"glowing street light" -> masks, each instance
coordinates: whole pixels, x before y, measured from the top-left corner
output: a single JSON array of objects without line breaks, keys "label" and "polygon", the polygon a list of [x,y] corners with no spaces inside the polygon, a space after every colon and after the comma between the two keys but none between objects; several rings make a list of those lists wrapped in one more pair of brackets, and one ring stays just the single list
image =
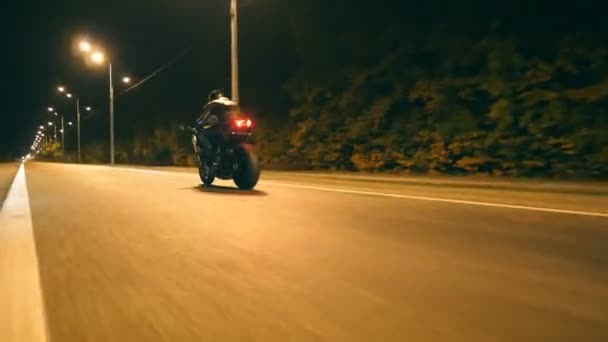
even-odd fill
[{"label": "glowing street light", "polygon": [[[77,135],[78,157],[78,161],[81,162],[81,151],[80,116],[80,105],[79,98],[77,94],[69,93],[65,93],[66,97],[70,99],[74,98],[75,100],[77,121]],[[90,49],[90,44],[84,41],[80,43],[81,51],[88,52]],[[61,93],[63,93],[67,91],[66,87],[60,86],[56,89]],[[62,115],[61,120],[61,128],[62,126],[61,134],[63,132],[64,122],[64,118]],[[65,139],[63,134],[62,135],[62,147],[64,148]],[[72,124],[70,121],[69,125],[71,126]]]},{"label": "glowing street light", "polygon": [[85,107],[86,112],[87,111],[91,111],[93,109],[90,107]]},{"label": "glowing street light", "polygon": [[[109,81],[110,117],[110,163],[113,167],[115,161],[114,148],[114,87],[112,77],[112,65],[111,61],[108,61]],[[98,65],[102,65],[106,61],[106,57],[103,52],[99,51],[94,51],[90,57],[92,62]]]},{"label": "glowing street light", "polygon": [[53,109],[55,108],[49,107],[46,109],[50,112],[53,112],[55,110]]},{"label": "glowing street light", "polygon": [[73,122],[70,121],[69,123],[68,121],[68,125],[71,126],[73,125]]},{"label": "glowing street light", "polygon": [[[112,66],[111,58],[107,57],[103,52],[103,49],[97,46],[93,49],[90,44],[80,44],[81,51],[86,52],[88,58],[90,58],[91,62],[100,66],[107,63],[109,76],[109,96],[110,136],[110,163],[113,167],[115,163],[114,124],[114,90]],[[122,80],[123,83],[128,84],[131,82],[131,78],[125,77]]]},{"label": "glowing street light", "polygon": [[56,112],[53,114],[56,116],[58,116],[58,113]]},{"label": "glowing street light", "polygon": [[105,60],[105,56],[102,52],[98,51],[96,51],[91,55],[91,59],[94,63],[98,64],[102,64]]},{"label": "glowing street light", "polygon": [[91,50],[91,46],[89,42],[85,41],[82,41],[79,43],[79,47],[80,51],[85,52],[89,52]]},{"label": "glowing street light", "polygon": [[42,125],[40,125],[39,128],[43,130],[45,127]]},{"label": "glowing street light", "polygon": [[50,126],[53,126],[53,122],[48,122],[49,127]]}]

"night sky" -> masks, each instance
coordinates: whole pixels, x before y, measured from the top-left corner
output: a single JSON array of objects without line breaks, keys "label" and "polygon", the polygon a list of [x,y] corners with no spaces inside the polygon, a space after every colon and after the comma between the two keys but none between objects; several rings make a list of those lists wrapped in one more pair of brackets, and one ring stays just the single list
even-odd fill
[{"label": "night sky", "polygon": [[[27,2],[13,3],[3,11],[3,32],[8,33],[8,43],[2,50],[5,81],[2,85],[2,115],[0,155],[20,153],[26,150],[33,137],[35,127],[49,118],[45,108],[51,104],[71,119],[75,116],[74,106],[54,92],[58,84],[66,85],[80,96],[83,105],[92,105],[95,109],[94,116],[83,122],[83,134],[87,126],[95,131],[107,131],[107,68],[87,68],[82,58],[72,52],[72,44],[81,33],[108,48],[114,62],[115,76],[128,75],[138,81],[186,50],[189,52],[153,79],[128,94],[117,98],[116,108],[117,118],[130,106],[144,105],[148,108],[174,108],[175,115],[182,118],[191,118],[197,113],[210,90],[217,88],[229,89],[229,2],[221,0],[195,1],[110,1],[101,2],[83,1]],[[262,37],[256,46],[243,40],[240,52],[245,55],[250,51],[259,49],[279,51],[274,56],[281,58],[279,43],[284,40],[278,27],[283,21],[276,16],[276,11],[281,8],[280,1],[264,0],[242,0],[240,5],[242,12],[241,26],[252,36]],[[243,77],[247,77],[248,71],[267,67],[269,62],[265,57],[243,60]],[[263,82],[273,82],[272,77],[264,76]],[[277,74],[282,70],[272,70],[269,74]],[[118,86],[117,93],[123,91]]]},{"label": "night sky", "polygon": [[[83,120],[83,134],[104,138],[108,129],[107,72],[106,68],[89,68],[72,50],[72,45],[79,35],[84,35],[107,48],[115,65],[115,76],[128,75],[137,81],[187,50],[187,53],[157,76],[131,92],[119,96],[116,103],[117,127],[137,126],[140,120],[155,120],[162,116],[181,121],[192,119],[202,106],[209,91],[215,88],[230,89],[229,0],[199,0],[59,1],[22,1],[2,5],[2,29],[4,40],[2,51],[3,79],[1,89],[0,157],[17,156],[26,151],[35,133],[34,127],[49,119],[46,106],[53,105],[71,120],[75,117],[73,105],[56,94],[56,85],[63,84],[79,94],[83,105],[90,105],[96,109]],[[456,2],[452,1],[344,1],[240,0],[241,78],[241,98],[243,107],[254,113],[281,116],[288,105],[280,87],[297,67],[298,61],[287,28],[294,12],[306,11],[307,20],[323,22],[328,31],[348,26],[372,30],[380,26],[395,25],[401,28],[458,23],[467,26],[499,17],[509,21],[513,30],[536,29],[549,35],[553,28],[574,27],[604,35],[606,25],[600,25],[603,9],[599,1],[556,2],[530,1],[517,5],[513,2],[504,2],[500,5],[485,1]],[[136,116],[128,117],[133,112],[141,113]],[[545,26],[548,20],[555,26]]]}]

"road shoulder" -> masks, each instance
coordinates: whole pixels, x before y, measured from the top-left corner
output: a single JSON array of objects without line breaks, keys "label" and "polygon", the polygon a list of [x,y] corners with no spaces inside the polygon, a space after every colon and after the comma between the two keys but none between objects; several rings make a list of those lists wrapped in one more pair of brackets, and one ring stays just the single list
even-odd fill
[{"label": "road shoulder", "polygon": [[21,165],[9,191],[0,216],[0,341],[7,342],[26,342],[33,341],[40,342],[48,340],[39,275],[38,264],[34,239],[30,206],[25,174],[25,167]]}]

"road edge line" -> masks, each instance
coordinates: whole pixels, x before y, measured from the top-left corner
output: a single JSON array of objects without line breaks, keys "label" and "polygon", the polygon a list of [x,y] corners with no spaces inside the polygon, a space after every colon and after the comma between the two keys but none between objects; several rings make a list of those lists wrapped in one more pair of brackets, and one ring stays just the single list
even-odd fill
[{"label": "road edge line", "polygon": [[[14,324],[3,328],[8,328],[4,333],[0,333],[0,340],[8,342],[50,342],[50,336],[43,292],[35,238],[34,233],[32,215],[24,163],[23,162],[14,178],[0,212],[0,244],[1,254],[8,258],[4,261],[0,260],[0,278],[5,278],[0,288],[0,302],[4,303],[3,307],[5,323],[10,322]],[[8,274],[4,268],[7,268],[13,272]]]}]

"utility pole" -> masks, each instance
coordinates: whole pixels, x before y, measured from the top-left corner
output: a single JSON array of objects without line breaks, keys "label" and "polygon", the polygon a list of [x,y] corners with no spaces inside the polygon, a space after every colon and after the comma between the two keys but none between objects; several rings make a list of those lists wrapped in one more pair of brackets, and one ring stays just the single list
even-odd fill
[{"label": "utility pole", "polygon": [[62,150],[63,158],[65,158],[65,135],[64,118],[62,114],[61,119],[61,132],[60,130],[62,141],[61,146],[62,144]]},{"label": "utility pole", "polygon": [[110,107],[110,157],[110,163],[113,167],[115,163],[114,144],[114,90],[112,76],[112,65],[110,61],[109,66],[109,85]]},{"label": "utility pole", "polygon": [[231,20],[231,88],[231,96],[233,101],[239,103],[239,71],[238,48],[238,11],[237,0],[231,0],[230,14]]},{"label": "utility pole", "polygon": [[76,98],[76,103],[77,123],[77,144],[78,162],[81,163],[81,134],[80,127],[81,122],[80,117],[80,111],[79,98]]}]

